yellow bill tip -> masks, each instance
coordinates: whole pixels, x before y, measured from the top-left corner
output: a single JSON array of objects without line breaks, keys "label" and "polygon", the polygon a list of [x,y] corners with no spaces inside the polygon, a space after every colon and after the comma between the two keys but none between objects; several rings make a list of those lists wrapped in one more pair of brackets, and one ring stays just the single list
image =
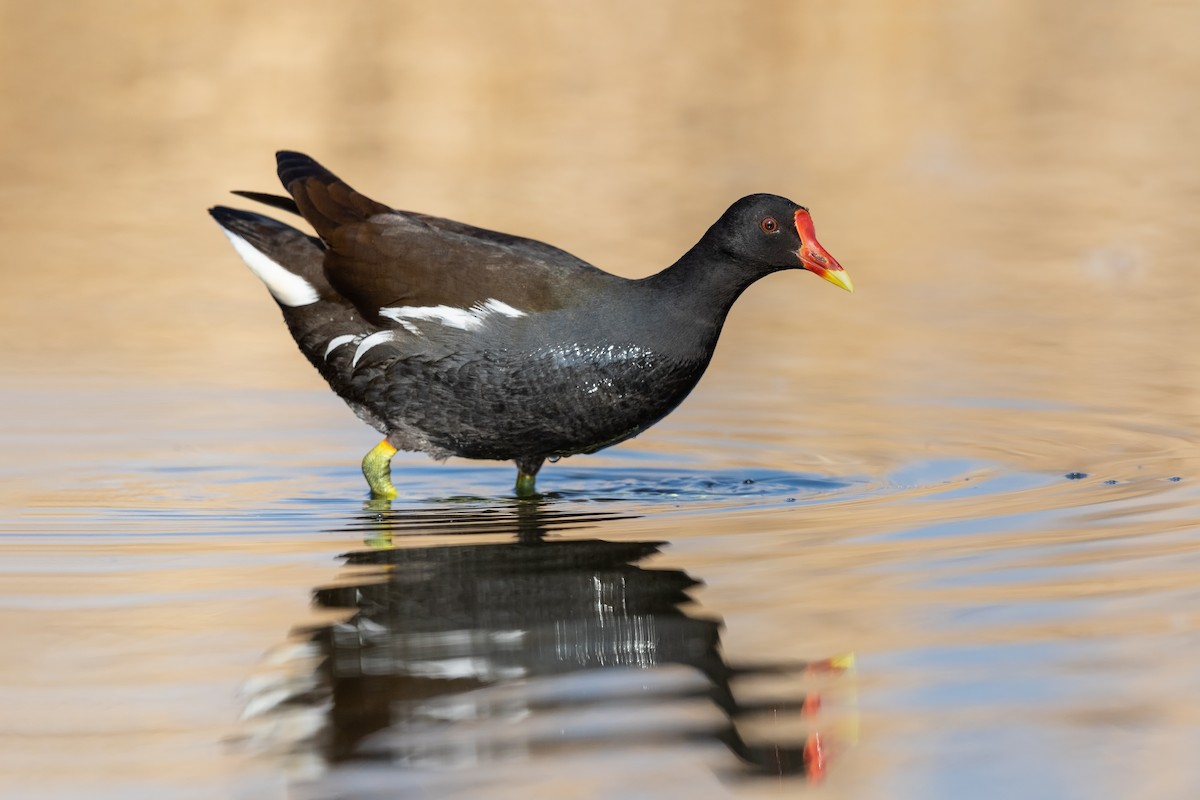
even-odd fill
[{"label": "yellow bill tip", "polygon": [[853,283],[846,271],[842,269],[836,270],[825,270],[816,273],[821,277],[830,282],[852,293],[854,292],[854,288]]}]

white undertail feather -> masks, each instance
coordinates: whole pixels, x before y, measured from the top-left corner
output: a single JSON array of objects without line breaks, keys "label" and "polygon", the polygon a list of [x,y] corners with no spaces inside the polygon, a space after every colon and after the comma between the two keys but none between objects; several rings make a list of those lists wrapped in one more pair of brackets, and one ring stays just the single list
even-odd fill
[{"label": "white undertail feather", "polygon": [[327,361],[332,352],[343,345],[354,341],[360,337],[354,334],[338,335],[330,340],[324,353],[324,357]]},{"label": "white undertail feather", "polygon": [[496,299],[490,299],[466,309],[444,305],[432,306],[409,306],[380,308],[379,315],[394,320],[411,333],[419,334],[419,330],[413,321],[418,320],[434,321],[446,326],[468,331],[479,330],[491,315],[498,314],[512,318],[524,317],[527,313]]},{"label": "white undertail feather", "polygon": [[395,340],[395,332],[390,330],[385,330],[374,333],[362,339],[355,352],[352,361],[351,368],[356,367],[359,361],[369,350],[378,345]]},{"label": "white undertail feather", "polygon": [[235,250],[254,274],[262,280],[276,300],[285,306],[294,307],[303,306],[316,302],[319,298],[317,291],[308,281],[277,263],[236,233],[225,229],[225,233],[230,240]]}]

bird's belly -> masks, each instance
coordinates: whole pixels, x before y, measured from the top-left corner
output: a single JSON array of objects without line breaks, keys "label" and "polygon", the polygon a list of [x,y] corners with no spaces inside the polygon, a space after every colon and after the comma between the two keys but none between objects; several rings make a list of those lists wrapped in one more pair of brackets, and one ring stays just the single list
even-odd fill
[{"label": "bird's belly", "polygon": [[363,388],[363,403],[385,422],[394,445],[436,454],[502,460],[591,452],[638,434],[670,412],[694,386],[706,364],[670,358],[638,345],[554,345],[519,355],[501,351],[475,353],[469,358],[452,356],[436,360],[412,358],[396,360]]}]

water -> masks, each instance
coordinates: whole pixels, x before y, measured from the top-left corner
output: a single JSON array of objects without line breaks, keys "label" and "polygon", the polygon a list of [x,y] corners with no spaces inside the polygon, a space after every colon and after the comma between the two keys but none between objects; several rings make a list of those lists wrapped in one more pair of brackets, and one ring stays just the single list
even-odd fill
[{"label": "water", "polygon": [[[263,4],[235,13],[218,6],[47,9],[0,2],[3,280],[0,445],[0,797],[785,797],[1194,797],[1200,787],[1199,657],[1200,359],[1190,341],[1200,307],[1195,271],[1197,6],[923,3],[703,4],[576,8],[459,3],[452,6]],[[811,207],[822,242],[855,278],[854,296],[795,272],[755,285],[733,310],[710,372],[675,415],[630,443],[545,466],[536,502],[512,498],[512,466],[398,455],[393,473],[402,498],[386,507],[366,502],[357,460],[377,441],[320,383],[292,346],[269,298],[202,212],[233,188],[273,190],[272,150],[305,149],[378,199],[547,240],[621,274],[643,275],[672,261],[741,193],[777,191]]]}]

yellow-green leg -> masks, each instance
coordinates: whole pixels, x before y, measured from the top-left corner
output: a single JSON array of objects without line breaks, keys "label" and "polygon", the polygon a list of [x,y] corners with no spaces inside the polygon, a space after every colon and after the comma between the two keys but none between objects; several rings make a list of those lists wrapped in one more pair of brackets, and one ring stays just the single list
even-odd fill
[{"label": "yellow-green leg", "polygon": [[515,487],[515,492],[518,497],[529,497],[536,494],[536,474],[529,474],[519,470]]},{"label": "yellow-green leg", "polygon": [[544,459],[538,458],[516,459],[518,473],[515,488],[515,492],[518,497],[531,497],[536,495],[536,476],[542,465]]},{"label": "yellow-green leg", "polygon": [[373,498],[382,499],[394,499],[398,494],[390,478],[390,464],[392,458],[398,450],[385,438],[367,453],[362,462],[362,471],[370,487]]}]

